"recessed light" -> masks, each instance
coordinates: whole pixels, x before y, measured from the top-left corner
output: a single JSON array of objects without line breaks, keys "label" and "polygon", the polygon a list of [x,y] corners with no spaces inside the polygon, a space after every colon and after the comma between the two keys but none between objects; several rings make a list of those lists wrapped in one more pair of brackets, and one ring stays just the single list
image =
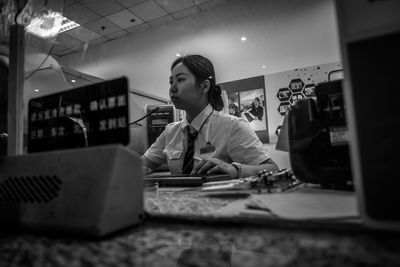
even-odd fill
[{"label": "recessed light", "polygon": [[246,41],[248,39],[244,36],[242,36],[241,39],[241,41]]},{"label": "recessed light", "polygon": [[266,65],[263,65],[262,68],[265,69],[266,67]]},{"label": "recessed light", "polygon": [[74,83],[77,81],[73,79],[72,78],[71,82]]},{"label": "recessed light", "polygon": [[39,92],[39,90],[38,89],[34,89],[35,92]]},{"label": "recessed light", "polygon": [[175,55],[178,57],[182,56],[178,53]]}]

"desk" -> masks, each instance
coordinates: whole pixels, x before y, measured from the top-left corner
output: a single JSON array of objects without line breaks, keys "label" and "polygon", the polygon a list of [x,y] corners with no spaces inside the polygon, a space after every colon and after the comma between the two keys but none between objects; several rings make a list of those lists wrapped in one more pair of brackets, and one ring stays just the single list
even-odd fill
[{"label": "desk", "polygon": [[0,233],[0,266],[161,266],[181,266],[177,262],[190,264],[192,260],[196,264],[191,266],[307,266],[400,266],[400,234],[376,232],[354,227],[336,227],[330,224],[312,225],[304,223],[291,223],[275,221],[266,222],[262,225],[252,225],[226,220],[216,220],[200,216],[196,220],[190,216],[184,217],[165,215],[169,212],[182,212],[188,214],[206,214],[231,202],[234,197],[212,198],[201,197],[188,193],[177,193],[173,190],[161,189],[157,192],[146,192],[147,198],[154,194],[153,198],[158,204],[159,213],[149,217],[143,224],[120,232],[101,240],[83,240],[72,237],[51,236],[40,233],[17,232],[9,233],[4,228]]}]

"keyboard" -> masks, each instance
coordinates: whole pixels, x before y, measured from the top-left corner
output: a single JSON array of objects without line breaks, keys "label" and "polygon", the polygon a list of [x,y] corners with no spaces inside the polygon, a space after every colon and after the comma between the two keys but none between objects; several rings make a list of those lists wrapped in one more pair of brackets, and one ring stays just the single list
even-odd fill
[{"label": "keyboard", "polygon": [[161,187],[194,187],[203,185],[203,183],[230,180],[232,179],[226,174],[209,175],[197,176],[191,176],[188,174],[162,174],[152,173],[152,174],[145,176],[144,179],[145,184],[149,184],[156,183]]}]

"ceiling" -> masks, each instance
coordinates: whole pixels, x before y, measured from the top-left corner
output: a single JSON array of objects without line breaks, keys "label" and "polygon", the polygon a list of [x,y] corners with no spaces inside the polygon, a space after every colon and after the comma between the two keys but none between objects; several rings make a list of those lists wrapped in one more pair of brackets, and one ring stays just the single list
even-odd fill
[{"label": "ceiling", "polygon": [[63,56],[77,51],[86,45],[94,46],[126,36],[130,34],[186,17],[201,12],[208,10],[223,4],[228,4],[234,0],[99,0],[65,0],[64,16],[80,24],[81,26],[62,33],[57,37],[57,41],[52,50],[51,54],[57,56]]}]

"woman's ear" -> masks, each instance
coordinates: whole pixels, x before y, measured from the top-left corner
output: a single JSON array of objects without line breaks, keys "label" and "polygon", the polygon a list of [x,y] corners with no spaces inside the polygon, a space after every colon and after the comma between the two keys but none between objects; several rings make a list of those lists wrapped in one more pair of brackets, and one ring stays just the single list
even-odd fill
[{"label": "woman's ear", "polygon": [[208,93],[208,92],[210,88],[210,81],[207,79],[205,80],[200,84],[201,88],[201,92],[204,94]]}]

